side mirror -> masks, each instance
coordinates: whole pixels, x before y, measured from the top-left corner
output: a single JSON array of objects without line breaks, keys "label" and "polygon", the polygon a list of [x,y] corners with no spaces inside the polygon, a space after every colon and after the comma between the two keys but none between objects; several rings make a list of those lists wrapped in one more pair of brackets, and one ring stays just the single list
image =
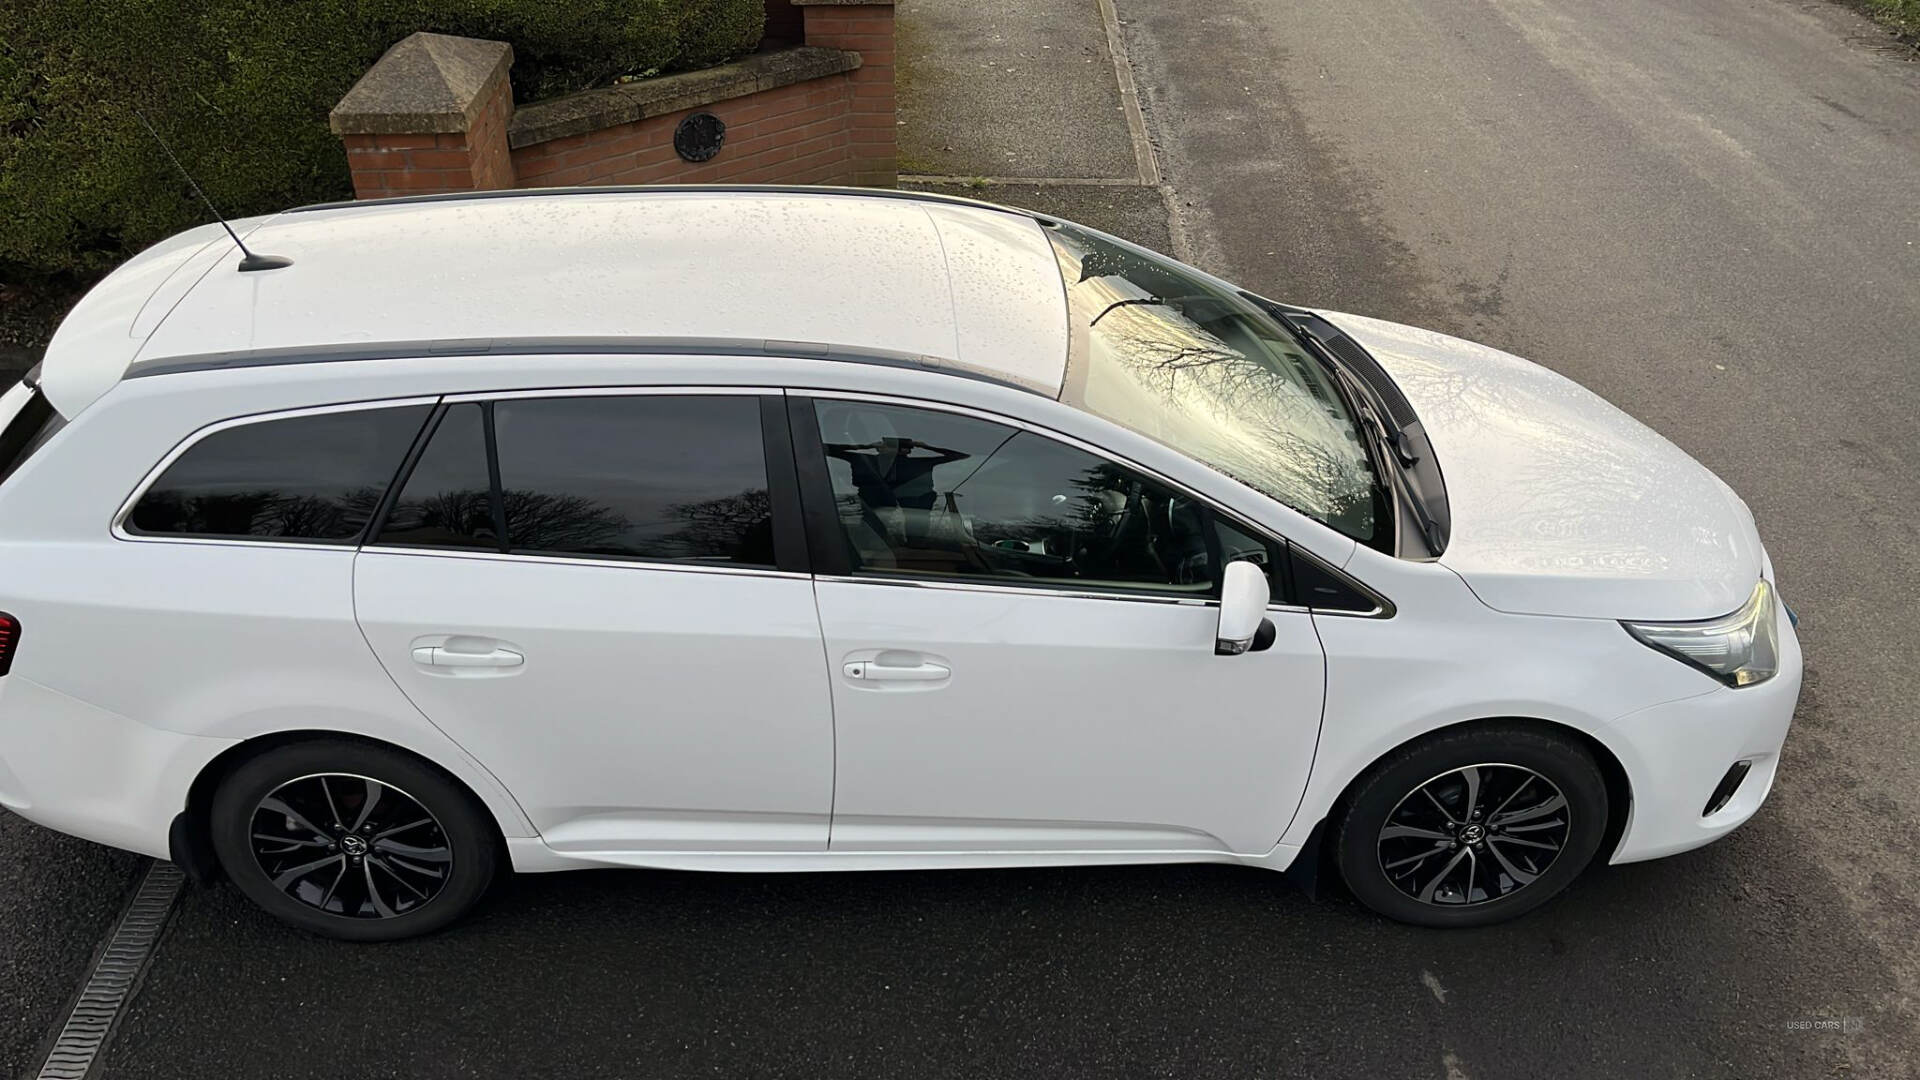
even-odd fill
[{"label": "side mirror", "polygon": [[1262,629],[1270,596],[1267,578],[1258,565],[1245,561],[1236,561],[1226,565],[1221,598],[1215,651],[1217,655],[1239,655],[1254,647]]}]

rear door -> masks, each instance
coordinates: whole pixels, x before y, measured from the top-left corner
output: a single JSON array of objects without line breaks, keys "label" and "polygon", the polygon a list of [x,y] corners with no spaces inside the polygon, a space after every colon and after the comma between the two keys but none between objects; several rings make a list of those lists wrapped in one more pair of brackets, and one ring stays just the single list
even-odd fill
[{"label": "rear door", "polygon": [[579,852],[824,850],[832,795],[832,716],[781,399],[746,391],[567,391],[447,400],[374,539],[358,556],[354,588],[359,622],[381,663],[420,710],[500,778],[554,849]]}]

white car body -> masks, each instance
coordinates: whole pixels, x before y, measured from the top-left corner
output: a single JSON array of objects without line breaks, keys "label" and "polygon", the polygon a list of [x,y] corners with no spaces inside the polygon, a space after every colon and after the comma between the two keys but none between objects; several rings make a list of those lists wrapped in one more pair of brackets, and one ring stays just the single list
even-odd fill
[{"label": "white car body", "polygon": [[[1436,561],[1376,551],[1150,439],[1060,401],[1070,335],[1056,262],[1033,218],[977,204],[908,196],[695,189],[412,200],[311,209],[234,223],[252,248],[293,259],[290,269],[239,273],[233,243],[211,225],[164,242],[106,278],[60,327],[41,368],[38,387],[67,423],[0,486],[0,607],[22,624],[17,658],[0,685],[0,804],[47,827],[160,858],[208,765],[245,742],[295,733],[346,733],[405,749],[446,769],[486,804],[521,872],[610,865],[758,871],[1217,861],[1287,869],[1354,779],[1393,748],[1445,727],[1490,718],[1532,718],[1579,734],[1615,772],[1626,796],[1610,861],[1647,859],[1707,844],[1747,820],[1766,797],[1800,687],[1799,648],[1783,611],[1778,676],[1736,690],[1633,639],[1618,620],[1703,620],[1737,609],[1770,568],[1748,510],[1716,477],[1664,439],[1565,378],[1496,350],[1404,326],[1326,312],[1392,374],[1424,421],[1453,503],[1452,542]],[[549,394],[654,394],[685,392],[877,398],[965,412],[1076,444],[1165,480],[1308,554],[1391,602],[1378,618],[1274,603],[1272,649],[1231,658],[1212,652],[1217,603],[1114,599],[989,585],[902,587],[843,576],[396,548],[134,537],[118,518],[173,455],[220,427],[303,410]],[[477,635],[524,651],[525,665],[494,677],[448,677],[407,662],[435,636]],[[883,650],[911,650],[950,672],[923,684],[860,685],[848,672]],[[1732,801],[1704,817],[1701,809],[1733,761],[1754,767]]]}]

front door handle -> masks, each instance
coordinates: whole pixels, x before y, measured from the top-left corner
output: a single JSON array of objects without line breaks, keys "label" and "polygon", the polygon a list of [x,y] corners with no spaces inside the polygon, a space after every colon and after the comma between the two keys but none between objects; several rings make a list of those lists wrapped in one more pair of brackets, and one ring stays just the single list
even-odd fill
[{"label": "front door handle", "polygon": [[866,682],[927,682],[943,680],[951,677],[951,669],[943,664],[926,661],[904,665],[890,665],[868,660],[847,662],[843,668],[844,674],[850,679]]},{"label": "front door handle", "polygon": [[511,649],[497,647],[484,651],[456,651],[443,646],[420,646],[412,649],[412,659],[422,666],[441,668],[509,668],[524,665],[524,655]]}]

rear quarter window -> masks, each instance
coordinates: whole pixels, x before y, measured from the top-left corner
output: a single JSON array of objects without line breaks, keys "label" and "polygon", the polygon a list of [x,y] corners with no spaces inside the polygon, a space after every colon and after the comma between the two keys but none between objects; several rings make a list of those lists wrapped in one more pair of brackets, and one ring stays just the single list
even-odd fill
[{"label": "rear quarter window", "polygon": [[355,544],[371,519],[432,408],[427,404],[327,412],[248,422],[217,430],[195,441],[169,465],[139,498],[123,525],[128,534],[143,536],[273,540],[327,544]]}]

